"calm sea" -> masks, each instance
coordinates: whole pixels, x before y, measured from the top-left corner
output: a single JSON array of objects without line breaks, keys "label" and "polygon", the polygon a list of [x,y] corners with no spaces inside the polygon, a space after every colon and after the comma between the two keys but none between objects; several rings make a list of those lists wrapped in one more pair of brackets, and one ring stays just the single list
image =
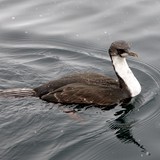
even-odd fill
[{"label": "calm sea", "polygon": [[[51,80],[56,79],[66,74],[83,71],[92,71],[115,76],[108,54],[108,49],[111,43],[116,40],[125,40],[129,42],[133,51],[139,53],[139,58],[135,59],[129,59],[128,62],[134,73],[142,86],[142,93],[133,100],[132,103],[125,108],[118,106],[110,110],[106,111],[94,107],[88,108],[78,108],[74,105],[68,106],[57,104],[47,103],[37,98],[28,97],[22,98],[0,98],[0,159],[3,160],[143,160],[160,160],[160,154],[160,64],[160,0],[154,0],[71,0],[0,0],[0,89],[13,88],[33,88]],[[65,112],[73,109],[77,110],[74,114]]]}]

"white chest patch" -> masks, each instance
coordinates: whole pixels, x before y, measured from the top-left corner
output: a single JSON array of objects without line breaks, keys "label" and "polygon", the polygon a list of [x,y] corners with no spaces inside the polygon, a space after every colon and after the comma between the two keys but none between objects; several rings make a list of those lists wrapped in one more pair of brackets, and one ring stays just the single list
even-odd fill
[{"label": "white chest patch", "polygon": [[138,95],[141,91],[141,86],[137,79],[134,75],[130,68],[129,67],[126,61],[126,58],[122,58],[118,56],[113,56],[112,59],[113,60],[113,64],[117,73],[123,80],[127,86],[130,92],[132,97],[134,97]]}]

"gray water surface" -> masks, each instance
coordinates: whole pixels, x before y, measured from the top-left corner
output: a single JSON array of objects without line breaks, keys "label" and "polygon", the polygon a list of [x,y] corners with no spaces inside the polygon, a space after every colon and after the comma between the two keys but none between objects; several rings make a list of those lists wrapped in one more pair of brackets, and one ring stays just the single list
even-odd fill
[{"label": "gray water surface", "polygon": [[[132,50],[139,54],[139,59],[129,59],[128,63],[142,86],[142,90],[141,94],[132,100],[131,104],[125,107],[119,106],[109,110],[104,111],[93,106],[89,108],[80,108],[74,105],[67,106],[58,104],[47,103],[37,98],[32,97],[16,98],[0,98],[0,159],[5,160],[118,160],[159,160],[160,156],[160,94],[160,58],[159,54],[160,46],[160,0],[134,0],[129,1],[125,0],[64,0],[0,0],[0,89],[15,88],[32,88],[49,81],[71,73],[87,71],[92,71],[109,75],[115,77],[115,75],[107,52],[110,45],[113,41],[122,39],[128,41],[131,45]],[[76,113],[65,113],[74,109]]]}]

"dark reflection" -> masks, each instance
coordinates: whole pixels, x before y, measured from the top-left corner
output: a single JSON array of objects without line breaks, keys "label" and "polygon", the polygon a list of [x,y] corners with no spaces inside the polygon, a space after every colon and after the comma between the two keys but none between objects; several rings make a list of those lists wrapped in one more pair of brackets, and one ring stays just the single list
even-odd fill
[{"label": "dark reflection", "polygon": [[139,147],[143,153],[144,152],[146,155],[150,155],[150,154],[142,144],[134,138],[132,132],[132,128],[135,122],[134,121],[132,122],[128,122],[126,118],[129,113],[135,108],[134,105],[135,104],[127,104],[129,105],[124,105],[121,107],[125,109],[121,111],[117,111],[119,112],[115,113],[115,116],[120,116],[112,122],[109,124],[111,125],[109,125],[112,130],[116,130],[115,136],[116,134],[116,136],[121,142],[126,143],[132,143]]},{"label": "dark reflection", "polygon": [[[142,150],[140,151],[146,154],[146,155],[150,155],[150,154],[144,146],[139,142],[141,141],[136,140],[133,135],[132,132],[133,126],[134,128],[135,121],[129,121],[127,120],[129,113],[133,111],[135,108],[137,102],[138,104],[138,101],[134,102],[128,104],[128,103],[130,100],[129,98],[126,102],[125,104],[124,102],[122,106],[121,104],[122,110],[116,112],[114,115],[118,117],[118,118],[113,121],[107,121],[111,129],[116,131],[115,134],[118,139],[123,143],[132,143],[136,145],[136,146]],[[69,106],[69,110],[62,110],[66,113],[77,113],[75,112],[80,111],[83,109],[87,110],[88,109],[94,107],[95,107],[95,105],[91,105],[79,104],[76,105],[74,104]],[[112,109],[116,107],[118,105],[113,105],[109,107],[100,106],[103,111],[107,111]],[[98,107],[100,107],[99,105]]]}]

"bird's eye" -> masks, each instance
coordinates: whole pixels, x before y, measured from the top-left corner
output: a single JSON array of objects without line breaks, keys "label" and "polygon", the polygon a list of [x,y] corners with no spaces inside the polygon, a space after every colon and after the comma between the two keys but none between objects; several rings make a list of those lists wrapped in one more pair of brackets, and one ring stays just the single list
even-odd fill
[{"label": "bird's eye", "polygon": [[117,49],[118,53],[118,54],[122,55],[121,54],[125,53],[125,50],[123,49]]}]

